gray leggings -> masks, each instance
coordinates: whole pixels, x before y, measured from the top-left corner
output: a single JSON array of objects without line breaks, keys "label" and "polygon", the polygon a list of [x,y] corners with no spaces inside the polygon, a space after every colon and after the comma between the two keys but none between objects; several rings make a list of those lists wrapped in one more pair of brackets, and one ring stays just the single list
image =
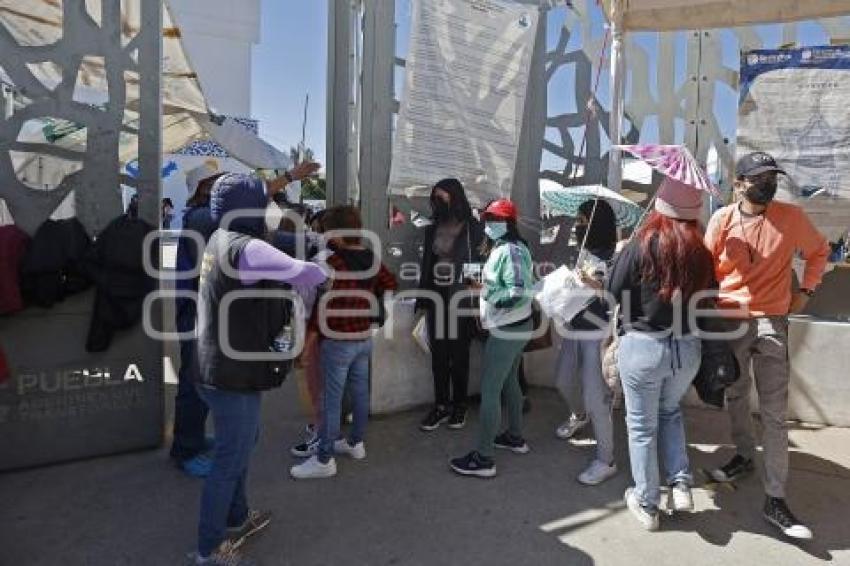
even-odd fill
[{"label": "gray leggings", "polygon": [[556,386],[574,414],[587,413],[593,425],[597,446],[597,459],[607,464],[614,463],[613,445],[612,394],[603,378],[600,352],[601,340],[579,340],[572,338],[563,338],[556,368]]}]

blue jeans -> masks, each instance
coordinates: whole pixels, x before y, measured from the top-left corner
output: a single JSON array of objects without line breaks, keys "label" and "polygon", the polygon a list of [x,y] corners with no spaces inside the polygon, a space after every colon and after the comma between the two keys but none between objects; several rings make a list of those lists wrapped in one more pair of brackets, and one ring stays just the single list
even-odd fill
[{"label": "blue jeans", "polygon": [[214,422],[216,445],[211,473],[206,479],[203,488],[200,510],[198,553],[206,557],[224,541],[227,528],[241,525],[247,517],[246,478],[251,455],[259,434],[260,407],[261,393],[226,391],[198,385],[198,392],[210,408]]},{"label": "blue jeans", "polygon": [[645,333],[629,332],[619,340],[618,365],[621,377],[627,413],[626,417],[631,465],[637,500],[644,506],[657,507],[660,501],[658,454],[659,446],[666,473],[667,485],[683,481],[690,484],[692,480],[687,453],[684,424],[680,403],[695,377],[701,363],[701,341],[695,337],[655,337]]},{"label": "blue jeans", "polygon": [[350,388],[353,406],[353,424],[348,440],[351,445],[359,443],[364,437],[370,407],[369,388],[369,365],[372,348],[372,340],[342,341],[323,339],[320,345],[320,362],[323,380],[322,403],[322,422],[320,428],[319,460],[324,463],[328,462],[334,454],[333,445],[340,435],[340,421],[343,397],[346,387],[346,383],[350,381]]}]

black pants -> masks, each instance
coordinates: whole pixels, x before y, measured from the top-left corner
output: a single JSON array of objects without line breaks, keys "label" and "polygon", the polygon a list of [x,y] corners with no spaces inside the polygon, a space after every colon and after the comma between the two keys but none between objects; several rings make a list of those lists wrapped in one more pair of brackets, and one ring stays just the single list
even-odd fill
[{"label": "black pants", "polygon": [[[435,404],[446,407],[452,405],[459,408],[465,408],[467,404],[469,373],[469,354],[472,330],[472,319],[465,317],[457,318],[457,332],[452,332],[452,317],[457,315],[449,312],[450,292],[437,290],[443,298],[442,305],[430,304],[427,313],[428,332],[429,332],[435,393]],[[441,330],[437,328],[437,308],[442,310]]]}]

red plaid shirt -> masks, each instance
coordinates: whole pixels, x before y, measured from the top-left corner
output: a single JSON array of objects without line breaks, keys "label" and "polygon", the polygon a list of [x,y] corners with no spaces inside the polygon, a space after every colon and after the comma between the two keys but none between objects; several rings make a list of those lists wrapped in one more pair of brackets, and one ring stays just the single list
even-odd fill
[{"label": "red plaid shirt", "polygon": [[[385,292],[397,289],[396,277],[381,263],[377,275],[370,279],[343,279],[337,278],[329,279],[330,285],[325,292],[316,302],[309,325],[310,330],[318,331],[324,338],[360,340],[369,337],[368,332],[375,322],[373,316],[369,316],[370,307],[373,315],[377,315],[376,305],[364,296],[364,292],[374,295],[379,301]],[[335,254],[327,258],[327,264],[337,272],[351,272],[341,255]],[[337,315],[337,311],[362,311],[363,315]],[[346,337],[336,336],[332,333],[354,336]],[[348,295],[345,291],[352,291]]]}]

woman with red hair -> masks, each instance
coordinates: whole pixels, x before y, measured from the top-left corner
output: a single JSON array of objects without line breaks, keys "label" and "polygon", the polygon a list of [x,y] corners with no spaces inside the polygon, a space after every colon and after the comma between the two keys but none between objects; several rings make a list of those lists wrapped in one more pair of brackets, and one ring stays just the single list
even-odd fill
[{"label": "woman with red hair", "polygon": [[645,528],[652,531],[658,529],[660,496],[658,454],[660,450],[665,469],[665,480],[670,489],[671,508],[677,511],[692,511],[693,503],[690,488],[692,480],[686,448],[685,433],[680,403],[699,369],[701,357],[701,341],[694,333],[692,312],[699,293],[713,286],[713,260],[703,242],[702,229],[698,221],[702,207],[702,192],[667,177],[658,190],[654,210],[644,225],[616,259],[606,289],[621,306],[621,335],[618,356],[618,365],[624,392],[631,468],[635,486],[626,490],[625,498],[628,507]]}]

